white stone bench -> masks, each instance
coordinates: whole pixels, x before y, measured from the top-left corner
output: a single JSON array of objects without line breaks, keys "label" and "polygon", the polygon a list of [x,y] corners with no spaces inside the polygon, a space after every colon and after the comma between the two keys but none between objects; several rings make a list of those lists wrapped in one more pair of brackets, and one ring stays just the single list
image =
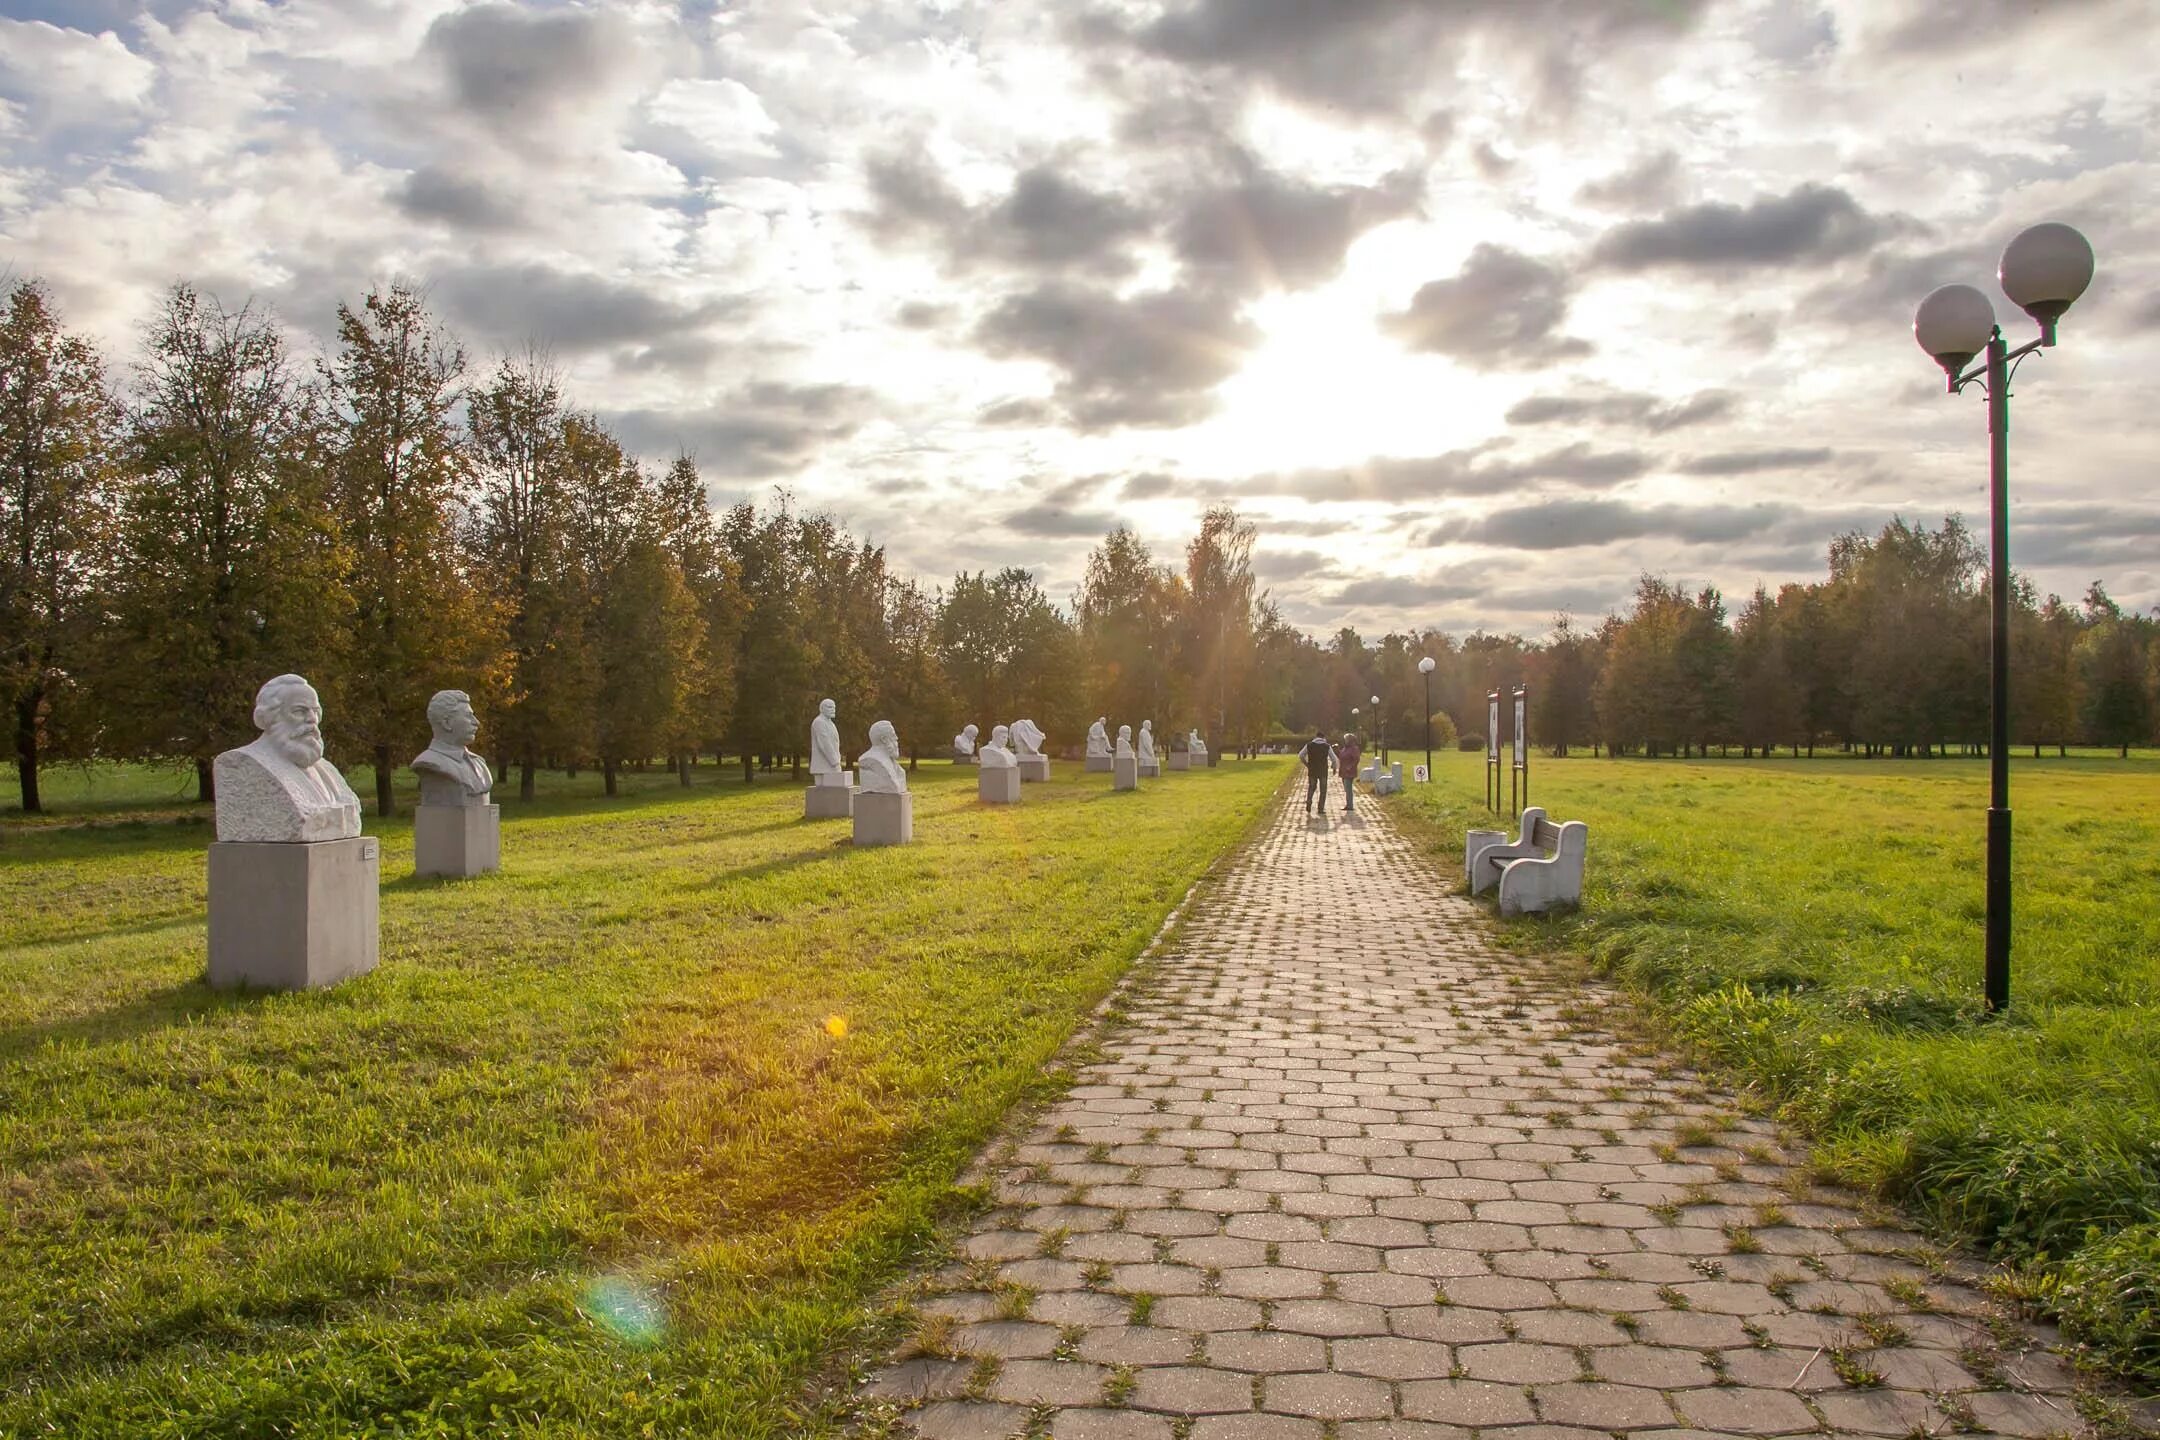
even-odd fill
[{"label": "white stone bench", "polygon": [[1480,894],[1497,884],[1500,914],[1505,915],[1543,911],[1558,905],[1579,905],[1587,845],[1587,824],[1578,821],[1552,824],[1540,807],[1526,807],[1521,815],[1522,827],[1519,837],[1510,843],[1503,832],[1471,831],[1466,839],[1465,868],[1472,895]]}]

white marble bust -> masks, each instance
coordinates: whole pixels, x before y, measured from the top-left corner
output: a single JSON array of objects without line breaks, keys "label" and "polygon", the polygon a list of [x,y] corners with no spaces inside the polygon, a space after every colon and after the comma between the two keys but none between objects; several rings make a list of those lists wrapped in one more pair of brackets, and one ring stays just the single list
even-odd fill
[{"label": "white marble bust", "polygon": [[1010,728],[1011,737],[1019,747],[1018,754],[1037,757],[1046,734],[1030,719],[1023,718],[1013,723]]},{"label": "white marble bust", "polygon": [[809,769],[813,779],[826,774],[839,775],[845,770],[841,762],[839,738],[835,718],[837,708],[834,700],[827,698],[820,701],[817,715],[810,725],[810,758]]},{"label": "white marble bust", "polygon": [[900,764],[900,747],[895,727],[890,721],[880,720],[872,725],[869,732],[870,748],[863,753],[858,762],[858,785],[863,793],[906,793],[908,789],[906,775]]},{"label": "white marble bust", "polygon": [[1137,744],[1137,755],[1142,762],[1152,762],[1157,759],[1151,721],[1142,721]]},{"label": "white marble bust", "polygon": [[976,754],[979,726],[970,722],[954,737],[953,746],[956,754],[964,756]]},{"label": "white marble bust", "polygon": [[1086,747],[1085,754],[1090,757],[1105,757],[1111,754],[1110,743],[1106,727],[1106,717],[1099,717],[1088,729],[1085,743]]},{"label": "white marble bust", "polygon": [[1116,758],[1135,758],[1132,736],[1132,730],[1130,724],[1120,725],[1116,738],[1115,752]]},{"label": "white marble bust", "polygon": [[433,695],[426,710],[433,737],[429,746],[411,761],[411,767],[420,778],[421,803],[429,805],[480,806],[488,804],[494,776],[485,759],[468,748],[477,735],[478,723],[467,692],[446,689]]},{"label": "white marble bust", "polygon": [[261,735],[254,743],[218,754],[214,762],[216,834],[220,842],[306,843],[354,838],[361,834],[359,801],[336,767],[325,759],[321,730],[322,706],[316,691],[298,674],[284,674],[265,682],[256,699],[252,717]]},{"label": "white marble bust", "polygon": [[998,725],[993,728],[990,740],[981,747],[978,753],[980,763],[984,769],[1003,769],[1016,768],[1018,761],[1010,747],[1011,728],[1005,725]]},{"label": "white marble bust", "polygon": [[1188,753],[1199,755],[1204,755],[1208,752],[1196,727],[1189,731],[1187,742]]}]

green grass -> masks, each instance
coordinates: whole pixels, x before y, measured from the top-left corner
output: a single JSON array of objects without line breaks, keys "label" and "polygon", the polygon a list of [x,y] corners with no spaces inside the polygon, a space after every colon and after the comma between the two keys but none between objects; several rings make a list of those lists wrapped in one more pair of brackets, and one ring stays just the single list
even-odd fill
[{"label": "green grass", "polygon": [[[1534,760],[1535,799],[1555,819],[1589,823],[1589,864],[1580,913],[1504,925],[1507,944],[1580,952],[1646,995],[1694,1049],[1763,1092],[1819,1139],[1819,1159],[1838,1175],[1892,1195],[1937,1228],[2027,1267],[2021,1281],[2041,1297],[2092,1272],[2108,1235],[2145,1234],[2143,1246],[2107,1248],[2105,1274],[2121,1279],[2129,1255],[2143,1255],[2144,1342],[2129,1342],[2141,1324],[2090,1321],[2081,1326],[2118,1368],[2160,1379],[2152,1322],[2160,1246],[2150,1238],[2160,1205],[2160,763],[2152,758],[2019,761],[2013,768],[2015,932],[2011,1010],[1991,1020],[1980,1009],[1986,767],[1984,762]],[[1434,786],[1412,788],[1394,805],[1458,875],[1463,830],[1499,826],[1480,805],[1480,755],[1456,753],[1442,760]]]},{"label": "green grass", "polygon": [[979,806],[972,772],[927,763],[916,778],[916,845],[855,853],[844,822],[803,823],[799,788],[780,780],[747,789],[708,767],[688,792],[667,775],[627,776],[620,800],[597,799],[598,776],[552,782],[534,805],[505,805],[503,875],[458,883],[413,878],[409,820],[382,823],[382,962],[375,974],[321,993],[217,995],[203,987],[205,815],[185,802],[186,776],[93,773],[52,819],[0,828],[0,1434],[82,1437],[802,1435],[830,1424],[814,1381],[838,1350],[889,1326],[876,1293],[963,1202],[954,1177],[1012,1103],[1047,1092],[1043,1067],[1207,864],[1246,833],[1286,768],[1263,760],[1175,777],[1125,796],[1071,765],[1012,809]]}]

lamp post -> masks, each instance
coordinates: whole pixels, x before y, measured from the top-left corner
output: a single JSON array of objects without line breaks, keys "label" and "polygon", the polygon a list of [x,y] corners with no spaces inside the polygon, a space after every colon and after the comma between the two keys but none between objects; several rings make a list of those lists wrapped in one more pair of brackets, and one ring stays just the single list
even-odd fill
[{"label": "lamp post", "polygon": [[[1952,395],[1978,381],[1987,397],[1990,444],[1991,658],[1991,789],[1988,809],[1984,989],[1987,1009],[2001,1012],[2009,1003],[2011,813],[2008,800],[2009,712],[2008,408],[2010,380],[2019,361],[2056,343],[2056,321],[2087,288],[2094,271],[2093,251],[2083,235],[2067,225],[2046,222],[2023,231],[2005,247],[1997,273],[2002,292],[2039,324],[2040,336],[2013,350],[2007,346],[1987,296],[1974,287],[1955,283],[1934,290],[1919,304],[1914,321],[1915,340],[1944,369]],[[1967,371],[1965,366],[1984,353],[1983,363]]]},{"label": "lamp post", "polygon": [[1424,737],[1427,760],[1426,771],[1427,783],[1431,782],[1433,761],[1431,735],[1431,677],[1435,668],[1435,661],[1431,656],[1420,658],[1417,667],[1424,680],[1425,701],[1424,708]]},{"label": "lamp post", "polygon": [[1369,698],[1374,709],[1376,730],[1376,742],[1380,750],[1379,763],[1384,766],[1386,762],[1386,752],[1384,726],[1384,714],[1380,708],[1380,696],[1374,695]]}]

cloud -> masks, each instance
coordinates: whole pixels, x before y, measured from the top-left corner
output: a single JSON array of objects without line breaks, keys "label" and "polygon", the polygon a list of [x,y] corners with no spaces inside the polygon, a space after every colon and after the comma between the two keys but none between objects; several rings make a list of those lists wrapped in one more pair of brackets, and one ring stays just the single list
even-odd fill
[{"label": "cloud", "polygon": [[1444,521],[1425,536],[1427,543],[1476,543],[1502,548],[1543,551],[1599,546],[1619,541],[1654,536],[1690,544],[1730,542],[1763,534],[1799,514],[1793,507],[1763,504],[1749,506],[1648,504],[1611,498],[1560,498],[1492,511],[1481,516]]},{"label": "cloud", "polygon": [[1339,572],[1340,558],[1314,550],[1302,549],[1277,550],[1262,546],[1253,559],[1253,570],[1261,580],[1274,581],[1322,578]]},{"label": "cloud", "polygon": [[905,329],[918,330],[932,330],[940,327],[951,318],[955,307],[922,301],[910,301],[899,306],[894,313],[895,322]]},{"label": "cloud", "polygon": [[1414,211],[1419,185],[1416,175],[1403,171],[1372,186],[1316,186],[1275,173],[1245,159],[1241,166],[1246,175],[1234,183],[1203,189],[1186,202],[1170,227],[1170,241],[1186,266],[1243,292],[1305,287],[1330,279],[1339,271],[1348,247],[1364,230]]},{"label": "cloud", "polygon": [[53,124],[112,123],[112,111],[139,111],[150,99],[157,80],[157,67],[133,51],[110,29],[95,35],[37,20],[22,20],[0,16],[0,71],[12,95],[30,100],[32,113]]},{"label": "cloud", "polygon": [[631,341],[653,344],[657,339],[720,320],[739,318],[749,306],[742,297],[723,297],[694,304],[678,303],[637,280],[559,270],[538,262],[504,267],[466,266],[449,270],[438,279],[432,293],[449,317],[498,345],[515,345],[534,338],[569,354]]},{"label": "cloud", "polygon": [[1018,397],[986,405],[977,414],[977,423],[992,426],[1045,427],[1057,424],[1062,414],[1055,405],[1046,399],[1034,397]]},{"label": "cloud", "polygon": [[1511,425],[1590,422],[1640,429],[1652,433],[1662,433],[1722,418],[1732,410],[1736,397],[1728,391],[1711,388],[1672,404],[1646,393],[1609,390],[1529,396],[1506,411],[1504,418]]},{"label": "cloud", "polygon": [[949,269],[962,269],[986,260],[1021,268],[1066,273],[1076,268],[1120,275],[1133,267],[1125,246],[1154,228],[1151,215],[1118,195],[1089,189],[1046,163],[1018,171],[1009,192],[993,203],[972,207],[930,162],[918,155],[889,155],[870,160],[865,170],[875,205],[868,220],[873,232],[885,238],[927,239],[942,255]]},{"label": "cloud", "polygon": [[1624,273],[1664,267],[1724,270],[1827,262],[1867,250],[1898,226],[1868,213],[1843,189],[1807,182],[1781,196],[1762,196],[1744,207],[1717,201],[1673,210],[1656,219],[1625,222],[1605,232],[1591,249],[1591,263]]},{"label": "cloud", "polygon": [[1509,51],[1526,51],[1547,71],[1575,52],[1600,54],[1640,37],[1655,45],[1692,27],[1705,0],[1556,7],[1501,0],[1199,0],[1169,8],[1154,19],[1130,28],[1094,14],[1080,33],[1126,44],[1191,68],[1250,78],[1300,102],[1359,115],[1400,113],[1437,80],[1452,80],[1457,57],[1480,38],[1490,38]]},{"label": "cloud", "polygon": [[546,148],[560,129],[593,120],[612,104],[624,102],[639,59],[628,22],[602,10],[533,11],[509,4],[488,3],[457,10],[431,23],[421,51],[441,68],[450,103],[515,148],[533,151]]},{"label": "cloud", "polygon": [[1123,298],[1102,288],[1066,281],[1052,281],[1004,299],[976,327],[977,342],[993,356],[1042,359],[1062,372],[1053,392],[1077,428],[1090,431],[1129,426],[1166,426],[1192,423],[1214,410],[1213,387],[1233,373],[1262,336],[1225,296],[1187,290],[1160,290]]},{"label": "cloud", "polygon": [[798,472],[825,445],[851,437],[876,411],[878,398],[868,390],[841,384],[800,384],[765,381],[752,383],[698,408],[679,410],[633,409],[604,412],[602,417],[634,452],[650,457],[691,451],[709,478],[767,478]]},{"label": "cloud", "polygon": [[1403,313],[1382,316],[1382,327],[1411,349],[1446,354],[1478,369],[1539,367],[1590,353],[1588,342],[1556,334],[1566,316],[1572,287],[1559,269],[1511,249],[1481,242],[1471,253],[1460,274],[1451,279],[1431,281],[1420,287]]},{"label": "cloud", "polygon": [[1639,477],[1650,468],[1651,458],[1635,450],[1599,450],[1581,442],[1530,457],[1510,458],[1501,447],[1489,445],[1423,457],[1378,457],[1360,464],[1250,477],[1233,484],[1243,494],[1280,494],[1313,501],[1415,501],[1451,496],[1487,496],[1550,481],[1586,489],[1606,488]]},{"label": "cloud", "polygon": [[1016,533],[1047,538],[1066,538],[1105,535],[1117,524],[1116,517],[1108,512],[1076,510],[1052,503],[1041,503],[1014,510],[1003,517],[1002,525]]},{"label": "cloud", "polygon": [[1709,453],[1684,460],[1677,467],[1681,473],[1702,476],[1735,476],[1768,471],[1818,467],[1830,463],[1835,457],[1835,452],[1828,448],[1806,447],[1802,448],[1772,448]]},{"label": "cloud", "polygon": [[1485,587],[1475,578],[1366,577],[1337,587],[1325,597],[1327,603],[1342,606],[1409,608],[1471,597],[1482,593]]},{"label": "cloud", "polygon": [[1648,210],[1671,204],[1678,199],[1681,162],[1676,151],[1664,150],[1647,156],[1635,165],[1603,179],[1584,183],[1577,192],[1577,199],[1582,203],[1620,210]]},{"label": "cloud", "polygon": [[414,220],[439,222],[459,231],[511,232],[522,227],[527,217],[521,203],[484,178],[470,176],[430,165],[411,172],[394,196],[398,210]]}]

